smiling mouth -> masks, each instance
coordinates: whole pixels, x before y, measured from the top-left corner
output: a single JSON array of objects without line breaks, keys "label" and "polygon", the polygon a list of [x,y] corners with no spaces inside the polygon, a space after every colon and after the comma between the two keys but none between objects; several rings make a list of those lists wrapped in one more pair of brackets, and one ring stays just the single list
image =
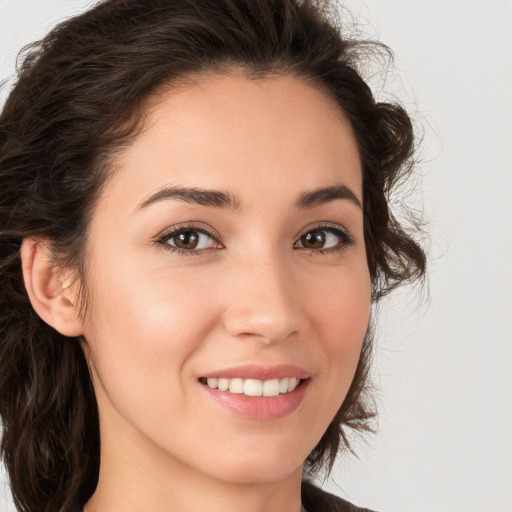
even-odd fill
[{"label": "smiling mouth", "polygon": [[254,379],[230,378],[209,378],[203,377],[199,379],[200,383],[213,389],[234,394],[241,394],[251,397],[272,397],[290,393],[302,384],[306,379],[299,379],[295,377],[286,377],[279,379],[262,380]]}]

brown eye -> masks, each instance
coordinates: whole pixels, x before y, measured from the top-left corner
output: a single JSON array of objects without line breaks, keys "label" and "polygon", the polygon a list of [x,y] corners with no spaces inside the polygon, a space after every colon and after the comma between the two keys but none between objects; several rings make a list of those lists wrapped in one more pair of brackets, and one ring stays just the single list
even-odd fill
[{"label": "brown eye", "polygon": [[320,249],[324,248],[324,245],[326,240],[325,231],[313,231],[307,233],[300,238],[300,240],[302,247],[312,249]]},{"label": "brown eye", "polygon": [[332,226],[327,227],[327,226],[311,230],[303,234],[296,243],[295,247],[321,252],[342,250],[353,243],[353,239],[350,235],[340,228]]},{"label": "brown eye", "polygon": [[177,248],[188,250],[196,249],[199,242],[199,237],[197,232],[193,231],[186,231],[180,233],[173,236],[172,239]]},{"label": "brown eye", "polygon": [[160,243],[170,246],[172,248],[187,252],[195,252],[199,253],[202,249],[216,248],[219,244],[215,241],[213,237],[203,230],[187,228],[182,229],[166,235],[160,239]]}]

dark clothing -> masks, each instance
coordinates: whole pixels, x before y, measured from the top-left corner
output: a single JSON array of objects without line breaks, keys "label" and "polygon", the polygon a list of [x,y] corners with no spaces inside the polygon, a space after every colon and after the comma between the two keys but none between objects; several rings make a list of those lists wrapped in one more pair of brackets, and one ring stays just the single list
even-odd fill
[{"label": "dark clothing", "polygon": [[[320,489],[309,482],[303,481],[302,486],[301,498],[303,506],[307,512],[375,512],[368,509],[358,507],[336,496],[326,492]],[[83,512],[82,507],[71,508],[69,512]]]},{"label": "dark clothing", "polygon": [[373,512],[368,509],[358,507],[336,496],[322,490],[310,483],[303,481],[302,486],[302,503],[307,512]]}]

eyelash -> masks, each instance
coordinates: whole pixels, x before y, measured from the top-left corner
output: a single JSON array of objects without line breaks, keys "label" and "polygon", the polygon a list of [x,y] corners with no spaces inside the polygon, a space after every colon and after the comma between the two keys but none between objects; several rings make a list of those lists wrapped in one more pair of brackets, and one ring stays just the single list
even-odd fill
[{"label": "eyelash", "polygon": [[[320,232],[324,232],[331,233],[338,237],[340,244],[330,248],[322,249],[310,249],[311,255],[317,255],[315,254],[326,255],[336,253],[340,253],[344,251],[355,243],[355,239],[343,228],[335,224],[325,223],[306,230],[299,235],[298,240],[299,240],[305,235],[309,233]],[[300,248],[298,249],[308,250],[308,248]]]},{"label": "eyelash", "polygon": [[218,240],[219,236],[214,232],[204,227],[199,228],[199,227],[192,225],[183,225],[171,229],[160,236],[155,240],[156,244],[161,246],[172,253],[176,253],[180,255],[190,255],[201,256],[206,249],[198,250],[190,250],[182,249],[173,246],[166,242],[181,233],[184,233],[188,231],[192,231],[206,235],[221,245]]},{"label": "eyelash", "polygon": [[[181,233],[185,233],[191,231],[206,235],[220,245],[219,238],[215,232],[204,227],[199,228],[193,225],[186,225],[173,228],[160,236],[154,242],[172,253],[186,256],[189,255],[201,256],[204,251],[209,249],[189,250],[183,249],[170,245],[168,241]],[[310,249],[311,255],[319,254],[324,255],[335,253],[341,253],[355,242],[352,236],[339,226],[334,224],[327,223],[316,226],[305,231],[300,234],[297,240],[298,241],[304,236],[309,233],[320,232],[328,232],[337,236],[341,242],[341,245],[325,249]],[[299,247],[298,249],[309,250],[305,247]]]}]

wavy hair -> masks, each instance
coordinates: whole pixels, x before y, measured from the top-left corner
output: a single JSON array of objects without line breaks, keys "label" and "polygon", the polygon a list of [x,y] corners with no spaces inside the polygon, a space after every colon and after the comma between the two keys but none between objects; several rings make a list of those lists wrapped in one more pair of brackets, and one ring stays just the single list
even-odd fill
[{"label": "wavy hair", "polygon": [[[100,444],[97,404],[80,338],[67,338],[43,322],[33,310],[23,283],[19,250],[24,237],[45,238],[57,263],[83,271],[82,257],[93,207],[111,170],[109,156],[138,135],[148,99],[162,87],[210,72],[225,73],[236,67],[251,77],[279,74],[293,75],[314,85],[336,102],[350,121],[362,160],[364,233],[374,302],[400,284],[424,277],[425,255],[416,235],[402,226],[390,211],[389,200],[398,181],[409,174],[413,167],[414,138],[411,120],[401,105],[377,101],[358,71],[360,63],[369,58],[369,50],[382,51],[383,45],[347,38],[331,16],[335,5],[323,0],[106,0],[84,13],[60,24],[39,42],[25,49],[16,81],[0,114],[0,413],[3,429],[1,453],[7,467],[15,505],[20,512],[61,512],[81,509],[93,493],[98,481]],[[367,393],[372,340],[368,332],[356,373],[345,401],[308,460],[308,472],[331,466],[340,448],[348,445],[347,429],[368,430],[374,413]]]}]

